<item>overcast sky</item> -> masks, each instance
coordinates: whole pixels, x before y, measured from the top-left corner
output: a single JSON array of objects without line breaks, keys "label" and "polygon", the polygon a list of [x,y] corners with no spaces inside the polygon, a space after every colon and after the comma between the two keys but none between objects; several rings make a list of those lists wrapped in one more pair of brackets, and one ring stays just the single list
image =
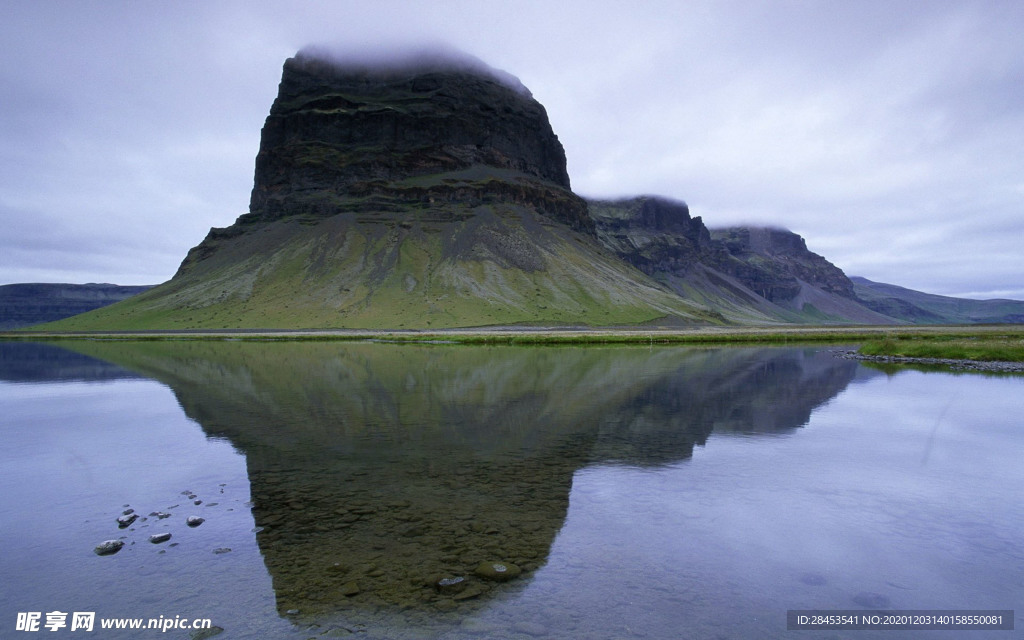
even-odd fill
[{"label": "overcast sky", "polygon": [[847,273],[947,296],[1024,298],[1024,1],[854,1],[480,2],[411,1],[191,2],[5,0],[0,15],[0,282],[103,282],[149,284],[166,281],[211,226],[226,227],[247,209],[260,130],[277,90],[283,61],[308,43],[378,47],[442,40],[518,77],[547,109],[553,128],[565,147],[573,189],[584,196],[662,195],[685,200],[709,227],[746,223],[787,227]]}]

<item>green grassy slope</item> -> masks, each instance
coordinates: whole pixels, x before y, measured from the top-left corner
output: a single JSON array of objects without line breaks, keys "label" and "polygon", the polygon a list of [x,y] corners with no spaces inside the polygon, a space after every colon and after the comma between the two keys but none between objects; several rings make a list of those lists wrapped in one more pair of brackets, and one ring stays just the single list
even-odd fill
[{"label": "green grassy slope", "polygon": [[320,219],[290,218],[235,231],[195,249],[174,279],[135,298],[86,314],[44,326],[54,330],[119,330],[229,328],[440,328],[528,323],[602,325],[637,324],[668,317],[690,324],[722,323],[724,318],[701,305],[683,300],[611,255],[594,240],[535,214],[530,208],[513,204],[494,204],[469,207],[449,203],[411,215],[407,211],[346,213]]}]

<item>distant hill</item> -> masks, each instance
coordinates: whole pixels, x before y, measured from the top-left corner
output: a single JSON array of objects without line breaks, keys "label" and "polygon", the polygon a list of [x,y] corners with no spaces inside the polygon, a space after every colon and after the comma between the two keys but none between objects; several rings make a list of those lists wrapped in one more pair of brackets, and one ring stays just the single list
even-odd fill
[{"label": "distant hill", "polygon": [[1024,323],[1024,301],[1002,299],[982,300],[958,298],[925,293],[890,284],[874,282],[862,277],[851,277],[856,295],[865,305],[878,312],[905,322],[922,324]]},{"label": "distant hill", "polygon": [[148,290],[153,286],[122,286],[111,284],[93,284],[26,283],[0,285],[0,330],[8,330],[66,318],[115,303]]}]

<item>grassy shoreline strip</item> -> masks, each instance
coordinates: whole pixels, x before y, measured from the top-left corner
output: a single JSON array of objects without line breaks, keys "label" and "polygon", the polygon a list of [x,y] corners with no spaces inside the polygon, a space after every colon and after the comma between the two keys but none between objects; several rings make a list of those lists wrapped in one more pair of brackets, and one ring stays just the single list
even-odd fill
[{"label": "grassy shoreline strip", "polygon": [[[0,340],[39,341],[88,340],[146,341],[215,340],[234,341],[380,341],[403,343],[490,345],[613,345],[814,344],[866,343],[873,353],[861,351],[866,355],[910,355],[909,347],[914,347],[914,353],[943,353],[916,357],[944,357],[1008,359],[1007,355],[1024,359],[1024,325],[942,325],[904,327],[880,326],[836,327],[832,326],[798,327],[751,327],[670,329],[660,328],[530,328],[460,329],[417,331],[337,330],[234,330],[118,332],[49,332],[15,331],[0,333]],[[926,345],[941,345],[941,349],[930,350]],[[948,355],[952,353],[975,354],[964,356]]]},{"label": "grassy shoreline strip", "polygon": [[965,338],[951,337],[935,337],[925,338],[915,337],[891,338],[869,341],[860,348],[859,353],[866,356],[881,356],[924,359],[941,359],[986,362],[1024,362],[1024,339],[1019,334],[1015,336],[978,336]]}]

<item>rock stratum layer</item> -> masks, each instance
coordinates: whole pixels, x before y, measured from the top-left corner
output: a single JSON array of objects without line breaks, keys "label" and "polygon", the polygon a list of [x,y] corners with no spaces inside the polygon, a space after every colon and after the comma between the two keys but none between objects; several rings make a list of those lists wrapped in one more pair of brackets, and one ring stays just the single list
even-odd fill
[{"label": "rock stratum layer", "polygon": [[[329,54],[310,50],[286,61],[278,95],[263,128],[250,207],[252,217],[266,221],[296,214],[335,215],[338,206],[327,194],[348,194],[364,198],[394,199],[403,205],[410,200],[444,199],[454,201],[498,199],[551,207],[553,215],[579,228],[593,227],[582,204],[560,192],[552,198],[552,186],[570,190],[564,150],[549,123],[546,112],[519,81],[468,58],[427,53],[402,61],[375,65],[331,60]],[[488,188],[469,189],[458,180],[427,180],[417,185],[406,182],[411,178],[464,171],[476,166],[508,170],[517,185],[492,185]]]}]

